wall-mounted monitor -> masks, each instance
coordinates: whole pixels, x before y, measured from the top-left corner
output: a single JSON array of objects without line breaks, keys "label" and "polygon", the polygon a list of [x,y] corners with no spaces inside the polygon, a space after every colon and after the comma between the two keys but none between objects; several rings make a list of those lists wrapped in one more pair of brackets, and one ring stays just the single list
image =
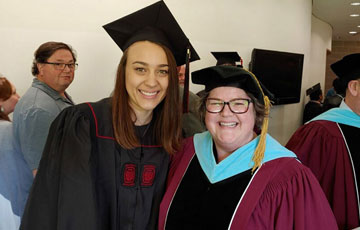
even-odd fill
[{"label": "wall-mounted monitor", "polygon": [[304,55],[302,54],[293,53],[276,51],[259,49],[253,49],[252,54],[251,61],[249,64],[249,68],[269,91],[275,95],[273,100],[275,105],[296,103],[300,102],[300,98],[302,77]]}]

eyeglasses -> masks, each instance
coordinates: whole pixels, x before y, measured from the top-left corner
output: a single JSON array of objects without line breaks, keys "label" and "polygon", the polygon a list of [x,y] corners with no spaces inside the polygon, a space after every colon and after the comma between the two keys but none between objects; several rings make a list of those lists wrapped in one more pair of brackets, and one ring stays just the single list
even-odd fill
[{"label": "eyeglasses", "polygon": [[70,64],[62,63],[46,62],[42,62],[45,64],[49,64],[53,65],[56,70],[64,70],[66,66],[71,70],[72,70],[72,71],[77,69],[78,65],[77,63],[68,63]]},{"label": "eyeglasses", "polygon": [[206,110],[210,113],[218,113],[222,112],[226,104],[227,105],[228,105],[231,112],[238,114],[246,113],[248,111],[250,103],[252,103],[253,102],[249,99],[238,98],[231,100],[228,102],[218,99],[208,98],[206,101]]}]

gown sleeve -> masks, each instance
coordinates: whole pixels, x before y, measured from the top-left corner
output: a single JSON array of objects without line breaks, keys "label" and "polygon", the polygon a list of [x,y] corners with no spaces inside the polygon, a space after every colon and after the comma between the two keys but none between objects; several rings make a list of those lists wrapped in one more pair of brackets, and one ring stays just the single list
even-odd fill
[{"label": "gown sleeve", "polygon": [[276,166],[275,175],[265,189],[250,218],[249,224],[247,229],[270,229],[285,230],[289,229],[300,230],[318,230],[322,229],[327,230],[334,229],[338,229],[334,216],[319,184],[314,176],[309,169],[295,160],[293,160],[285,164],[280,164]]},{"label": "gown sleeve", "polygon": [[338,223],[339,229],[348,229],[349,227],[358,226],[359,221],[358,217],[357,198],[352,167],[343,137],[336,123],[327,121],[315,121],[303,126],[295,132],[289,141],[286,146],[295,153],[303,164],[310,168],[318,180],[330,204]]},{"label": "gown sleeve", "polygon": [[91,170],[91,152],[90,123],[89,119],[84,116],[75,107],[71,107],[64,110],[55,120],[51,125],[38,171],[28,199],[20,229],[25,230],[55,230],[96,229],[96,211],[94,199],[93,178]]}]

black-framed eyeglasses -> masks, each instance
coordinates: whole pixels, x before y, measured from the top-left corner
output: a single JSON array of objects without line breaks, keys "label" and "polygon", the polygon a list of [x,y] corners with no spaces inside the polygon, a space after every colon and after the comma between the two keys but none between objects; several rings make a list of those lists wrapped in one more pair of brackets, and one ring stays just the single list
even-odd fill
[{"label": "black-framed eyeglasses", "polygon": [[48,64],[53,65],[56,70],[64,70],[66,66],[71,70],[76,70],[78,66],[78,64],[76,63],[63,63],[47,62],[43,62],[44,64]]},{"label": "black-framed eyeglasses", "polygon": [[218,113],[222,112],[226,104],[227,105],[228,105],[231,112],[238,114],[246,113],[248,111],[250,103],[252,103],[251,99],[237,98],[231,100],[227,102],[224,101],[220,99],[210,98],[209,97],[206,101],[206,110],[210,113]]}]

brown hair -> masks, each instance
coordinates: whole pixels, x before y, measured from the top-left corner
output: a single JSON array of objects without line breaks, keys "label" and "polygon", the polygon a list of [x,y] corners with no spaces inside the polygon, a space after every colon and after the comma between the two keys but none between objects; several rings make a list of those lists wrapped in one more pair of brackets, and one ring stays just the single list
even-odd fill
[{"label": "brown hair", "polygon": [[[257,129],[261,129],[261,127],[263,123],[264,117],[267,116],[264,105],[259,102],[251,93],[245,91],[246,93],[250,98],[254,105],[255,113],[256,113],[255,118],[255,125]],[[203,96],[201,98],[199,105],[199,113],[201,121],[205,124],[206,105],[206,101],[209,95],[209,92],[205,92]]]},{"label": "brown hair", "polygon": [[39,73],[38,66],[37,68],[37,63],[43,63],[47,61],[57,50],[64,49],[70,51],[74,60],[75,63],[76,61],[76,56],[75,52],[70,45],[60,42],[47,42],[43,44],[35,51],[34,56],[34,58],[32,66],[32,72],[33,76],[37,76]]},{"label": "brown hair", "polygon": [[[8,80],[4,77],[0,77],[0,101],[5,101],[9,99],[11,97],[13,89],[12,90],[12,86]],[[5,120],[10,121],[10,119],[7,114],[3,113],[0,109],[0,120]]]},{"label": "brown hair", "polygon": [[[168,48],[160,44],[156,43],[165,51],[169,67],[169,82],[165,97],[159,105],[153,110],[154,133],[155,141],[165,149],[169,154],[173,154],[180,148],[181,138],[181,108],[180,104],[178,80],[176,68],[176,62],[174,56]],[[129,149],[134,148],[139,146],[139,142],[136,136],[132,119],[131,119],[134,112],[129,104],[129,96],[125,86],[125,70],[128,54],[128,49],[125,50],[118,67],[115,87],[112,99],[112,119],[115,138],[118,143],[124,148]]]}]

